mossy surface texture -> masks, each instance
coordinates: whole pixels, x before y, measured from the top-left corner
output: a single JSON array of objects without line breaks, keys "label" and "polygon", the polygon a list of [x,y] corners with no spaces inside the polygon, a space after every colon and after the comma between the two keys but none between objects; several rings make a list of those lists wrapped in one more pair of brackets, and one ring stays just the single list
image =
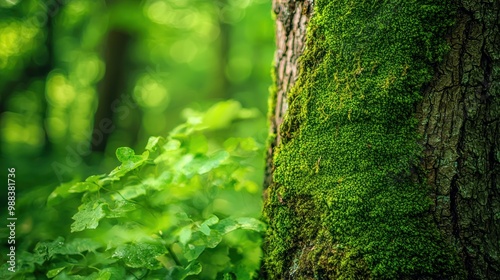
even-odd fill
[{"label": "mossy surface texture", "polygon": [[302,57],[299,77],[288,97],[290,106],[281,128],[283,140],[274,153],[275,170],[269,198],[265,207],[265,215],[270,225],[266,245],[265,266],[270,279],[298,279],[399,279],[420,277],[445,278],[453,274],[455,263],[453,253],[442,239],[430,215],[429,189],[425,184],[419,166],[422,150],[419,146],[415,110],[423,89],[433,76],[433,66],[446,53],[445,32],[452,23],[447,1],[368,1],[320,0],[314,2],[315,10],[309,26],[306,49]]}]

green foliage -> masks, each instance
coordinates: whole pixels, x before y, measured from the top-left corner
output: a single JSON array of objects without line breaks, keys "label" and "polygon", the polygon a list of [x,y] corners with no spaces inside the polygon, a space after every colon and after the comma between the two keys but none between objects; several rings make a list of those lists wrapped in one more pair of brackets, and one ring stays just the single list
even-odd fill
[{"label": "green foliage", "polygon": [[[212,141],[205,136],[209,130],[227,126],[237,119],[248,117],[248,112],[236,102],[226,101],[213,106],[206,114],[191,112],[187,122],[174,129],[168,137],[150,137],[144,152],[139,154],[129,147],[118,148],[115,153],[120,165],[107,174],[89,176],[85,181],[64,184],[55,189],[48,198],[48,207],[57,209],[76,196],[82,198],[72,217],[71,232],[50,241],[38,242],[33,249],[20,252],[17,272],[13,274],[2,267],[1,279],[176,279],[231,279],[234,275],[239,279],[253,279],[259,266],[261,233],[265,231],[265,224],[256,218],[260,209],[260,191],[253,171],[256,166],[255,161],[261,159],[261,146],[252,138],[229,138],[222,145]],[[224,115],[214,113],[222,106],[226,109]],[[217,119],[226,125],[212,125]],[[245,205],[252,201],[255,205]]]},{"label": "green foliage", "polygon": [[[260,254],[258,234],[238,218],[259,216],[261,172],[253,172],[253,167],[261,165],[260,145],[252,137],[265,137],[265,118],[253,118],[265,109],[266,88],[271,80],[267,72],[273,51],[273,23],[269,13],[271,2],[262,0],[240,1],[173,1],[167,0],[125,1],[51,1],[26,0],[22,1],[0,1],[0,115],[0,154],[2,170],[13,167],[18,171],[17,202],[19,206],[19,225],[16,229],[20,264],[24,265],[14,277],[43,279],[49,271],[55,278],[102,277],[111,274],[111,279],[124,279],[133,273],[140,279],[142,270],[116,264],[105,265],[105,260],[133,264],[113,256],[120,244],[137,245],[139,241],[132,239],[108,246],[106,238],[114,238],[112,233],[122,233],[125,240],[127,231],[119,232],[121,226],[129,225],[128,231],[149,236],[152,229],[173,235],[178,233],[173,228],[203,225],[200,238],[195,231],[189,236],[213,242],[198,254],[198,264],[188,264],[183,251],[190,241],[180,247],[174,239],[168,241],[180,262],[172,271],[172,278],[197,274],[189,277],[214,279],[217,274],[234,273],[243,279],[257,266]],[[59,235],[64,237],[64,244],[78,238],[88,238],[99,241],[98,253],[83,251],[77,254],[58,253],[47,260],[33,251],[38,241],[55,240]],[[222,102],[203,113],[185,110],[190,122],[171,133],[172,141],[157,137],[148,139],[150,135],[165,135],[178,124],[181,109],[190,106],[202,111],[215,101],[229,98],[239,100]],[[100,271],[85,268],[85,259],[96,258]],[[165,278],[166,267],[149,271],[149,277]],[[218,236],[213,229],[220,223],[234,229]],[[173,213],[184,212],[190,220],[181,223]],[[216,215],[220,221],[214,224],[202,222]],[[112,113],[101,123],[99,111]],[[124,222],[128,215],[136,222],[135,226]],[[109,75],[114,68],[120,69],[121,75]],[[172,257],[167,257],[166,266],[172,267]],[[5,227],[0,232],[0,237],[8,233]],[[164,204],[172,205],[167,211],[162,208]],[[61,265],[64,259],[73,266]],[[146,146],[146,152],[134,153]],[[258,109],[243,109],[240,101],[244,106]],[[101,85],[113,85],[109,90]],[[57,189],[53,187],[68,180]],[[94,146],[107,146],[103,150]],[[196,244],[199,249],[206,245]]]},{"label": "green foliage", "polygon": [[[104,0],[89,1],[83,0],[59,1],[46,3],[36,0],[4,1],[0,2],[0,88],[0,107],[11,113],[2,115],[0,142],[2,156],[19,157],[36,157],[47,148],[55,157],[65,153],[65,146],[85,142],[89,145],[97,105],[113,111],[114,130],[110,134],[106,156],[112,157],[117,147],[128,146],[137,149],[143,147],[149,135],[162,135],[179,123],[179,109],[194,105],[203,106],[212,101],[230,98],[236,99],[248,107],[255,107],[265,113],[266,89],[271,81],[267,71],[274,51],[273,24],[270,14],[271,2],[263,0],[227,1],[197,0],[180,1],[158,0],[109,2]],[[113,45],[112,32],[118,30],[121,35],[132,38],[128,44]],[[119,96],[110,91],[101,92],[100,83],[112,83],[121,89]],[[105,72],[116,67],[123,69],[122,77],[106,77]],[[107,48],[114,54],[124,53],[123,59],[111,59],[104,55]],[[103,99],[110,99],[114,106],[105,105]]]},{"label": "green foliage", "polygon": [[283,140],[275,155],[274,183],[270,188],[265,213],[270,224],[266,244],[266,267],[272,280],[293,277],[313,278],[364,279],[369,278],[402,279],[426,275],[445,277],[456,273],[454,253],[441,237],[429,214],[431,203],[422,172],[418,167],[421,150],[418,144],[417,121],[414,115],[415,106],[421,98],[420,92],[433,75],[432,65],[439,61],[448,48],[443,38],[447,28],[452,24],[448,1],[423,0],[406,2],[396,1],[371,1],[315,0],[315,11],[309,25],[306,47],[302,57],[299,78],[288,96],[289,108],[281,128]]}]

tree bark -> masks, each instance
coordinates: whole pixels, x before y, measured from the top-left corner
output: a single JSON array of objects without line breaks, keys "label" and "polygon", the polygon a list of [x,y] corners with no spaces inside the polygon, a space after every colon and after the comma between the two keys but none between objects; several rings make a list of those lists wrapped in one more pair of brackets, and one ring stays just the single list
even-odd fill
[{"label": "tree bark", "polygon": [[277,29],[277,50],[275,56],[275,83],[270,102],[270,134],[264,190],[264,215],[269,225],[264,246],[263,275],[269,279],[500,279],[500,130],[500,1],[443,1],[423,0],[402,4],[397,1],[315,1],[273,0]]},{"label": "tree bark", "polygon": [[433,190],[434,205],[433,210],[435,219],[443,234],[456,249],[467,274],[467,279],[500,279],[500,183],[498,179],[500,172],[500,49],[500,2],[460,1],[457,6],[457,16],[455,25],[447,39],[451,48],[445,60],[438,67],[432,83],[424,92],[422,101],[417,111],[420,119],[419,133],[423,135],[424,161],[428,182]]},{"label": "tree bark", "polygon": [[303,52],[306,35],[307,25],[312,14],[313,9],[311,0],[301,1],[273,0],[273,11],[276,17],[276,50],[274,60],[274,83],[270,100],[270,129],[269,134],[271,135],[267,153],[266,173],[264,187],[271,186],[273,165],[272,160],[274,149],[281,139],[280,134],[280,126],[283,121],[284,116],[288,107],[286,96],[287,92],[291,89],[297,79],[298,69],[298,59]]}]

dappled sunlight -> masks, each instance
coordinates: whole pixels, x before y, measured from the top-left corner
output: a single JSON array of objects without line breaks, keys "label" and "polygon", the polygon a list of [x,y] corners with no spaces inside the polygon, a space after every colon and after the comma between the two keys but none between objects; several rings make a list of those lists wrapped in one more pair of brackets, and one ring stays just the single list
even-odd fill
[{"label": "dappled sunlight", "polygon": [[74,100],[77,94],[75,89],[63,73],[53,72],[48,75],[47,82],[47,101],[51,106],[59,108],[64,109],[70,106]]},{"label": "dappled sunlight", "polygon": [[152,109],[156,111],[160,110],[164,110],[168,105],[170,97],[168,92],[166,88],[154,77],[148,74],[146,74],[139,78],[133,92],[134,100],[142,107],[146,109]]},{"label": "dappled sunlight", "polygon": [[7,113],[2,114],[2,121],[0,125],[2,137],[3,141],[8,142],[5,144],[23,144],[27,146],[32,146],[32,148],[37,148],[41,147],[44,143],[43,134],[43,130],[38,124],[38,118],[30,122],[24,118],[22,114],[15,113],[11,113],[7,112]]},{"label": "dappled sunlight", "polygon": [[170,52],[172,59],[179,63],[187,63],[192,61],[195,57],[197,53],[197,47],[193,41],[189,40],[180,40],[176,42],[170,47]]},{"label": "dappled sunlight", "polygon": [[0,68],[3,71],[14,69],[14,67],[19,67],[18,63],[20,58],[34,49],[35,45],[36,36],[39,35],[39,29],[25,22],[19,21],[8,21],[4,22],[0,22]]}]

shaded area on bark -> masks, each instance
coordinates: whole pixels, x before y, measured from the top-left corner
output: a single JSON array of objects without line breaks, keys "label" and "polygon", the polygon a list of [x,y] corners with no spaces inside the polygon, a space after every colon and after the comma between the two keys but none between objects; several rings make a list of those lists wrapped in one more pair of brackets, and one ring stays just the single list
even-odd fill
[{"label": "shaded area on bark", "polygon": [[444,62],[438,66],[433,82],[423,95],[423,100],[418,109],[420,121],[419,131],[423,135],[424,161],[428,182],[433,189],[435,219],[441,230],[458,251],[467,273],[467,279],[500,279],[500,187],[498,179],[500,170],[500,1],[458,1],[457,22],[450,33],[449,42],[451,49]]}]

